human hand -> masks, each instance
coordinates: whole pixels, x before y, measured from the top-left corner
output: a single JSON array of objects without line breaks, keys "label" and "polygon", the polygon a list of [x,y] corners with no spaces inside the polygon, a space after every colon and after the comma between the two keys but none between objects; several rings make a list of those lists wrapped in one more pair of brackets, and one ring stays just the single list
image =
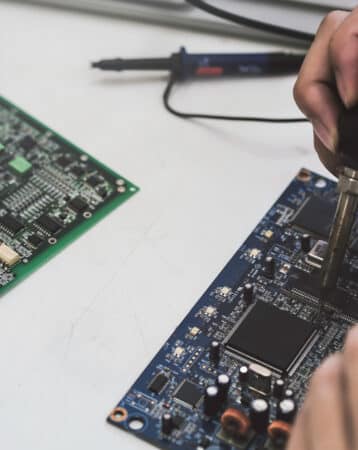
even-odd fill
[{"label": "human hand", "polygon": [[328,358],[314,374],[303,406],[297,418],[287,450],[358,450],[358,325],[348,333],[344,350],[341,354],[336,354]]},{"label": "human hand", "polygon": [[342,162],[337,154],[338,134],[338,119],[344,108],[348,109],[358,104],[358,8],[351,12],[333,11],[325,18],[320,27],[313,43],[303,64],[294,89],[295,100],[302,111],[312,123],[314,130],[314,137],[315,147],[322,162],[331,172],[337,175]]}]

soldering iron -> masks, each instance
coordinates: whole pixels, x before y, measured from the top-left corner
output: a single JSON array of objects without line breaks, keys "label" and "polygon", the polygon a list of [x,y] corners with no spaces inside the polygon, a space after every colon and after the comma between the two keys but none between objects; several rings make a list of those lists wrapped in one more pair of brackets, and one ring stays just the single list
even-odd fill
[{"label": "soldering iron", "polygon": [[92,67],[108,71],[123,71],[128,70],[149,71],[167,71],[173,74],[179,79],[183,79],[199,77],[242,76],[284,75],[298,72],[302,64],[305,54],[300,53],[298,54],[281,52],[269,53],[247,53],[225,54],[191,54],[186,52],[185,48],[181,48],[179,52],[173,54],[167,58],[154,58],[126,59],[120,58],[100,61],[92,64]]}]

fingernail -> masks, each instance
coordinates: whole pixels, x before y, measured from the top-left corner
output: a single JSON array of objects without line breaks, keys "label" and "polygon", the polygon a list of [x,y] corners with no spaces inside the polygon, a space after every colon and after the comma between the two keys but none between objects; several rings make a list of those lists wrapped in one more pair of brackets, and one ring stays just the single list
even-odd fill
[{"label": "fingernail", "polygon": [[337,134],[335,130],[331,130],[326,127],[322,122],[318,121],[314,121],[312,122],[314,130],[314,131],[317,136],[321,141],[326,148],[332,152],[336,151],[335,150],[337,139],[336,134]]}]

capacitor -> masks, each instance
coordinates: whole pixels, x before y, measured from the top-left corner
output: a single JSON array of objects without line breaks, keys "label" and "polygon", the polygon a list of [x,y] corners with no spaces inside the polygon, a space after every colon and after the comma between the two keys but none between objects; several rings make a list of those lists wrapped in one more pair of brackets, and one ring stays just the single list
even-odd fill
[{"label": "capacitor", "polygon": [[301,248],[303,252],[308,253],[310,252],[311,248],[311,236],[308,234],[303,234],[301,237]]},{"label": "capacitor", "polygon": [[204,414],[207,416],[212,417],[216,415],[220,409],[220,408],[222,404],[221,398],[219,393],[219,389],[216,385],[212,385],[207,387],[205,391],[204,402]]},{"label": "capacitor", "polygon": [[274,258],[270,256],[267,256],[265,260],[264,272],[266,277],[271,279],[275,277],[276,265]]},{"label": "capacitor", "polygon": [[248,382],[249,374],[249,370],[247,366],[241,366],[239,370],[239,380],[242,385],[246,385]]},{"label": "capacitor", "polygon": [[219,374],[216,380],[216,386],[218,387],[219,391],[219,395],[221,398],[221,402],[224,403],[227,401],[231,381],[230,377],[226,374]]},{"label": "capacitor", "polygon": [[286,389],[284,393],[284,396],[282,397],[287,398],[294,398],[294,391],[291,389]]},{"label": "capacitor", "polygon": [[162,415],[161,422],[161,429],[162,433],[166,435],[170,435],[174,429],[176,427],[175,426],[172,415],[168,412],[166,412]]},{"label": "capacitor", "polygon": [[290,436],[292,430],[292,426],[286,422],[278,420],[274,420],[268,427],[267,431],[268,435],[273,443],[274,443],[275,447],[281,448],[285,448],[287,442]]},{"label": "capacitor", "polygon": [[221,417],[221,424],[223,429],[228,435],[238,439],[246,437],[249,433],[251,425],[250,420],[244,411],[234,408],[230,408],[225,411]]},{"label": "capacitor", "polygon": [[278,399],[281,399],[283,396],[285,387],[285,383],[283,379],[279,379],[275,381],[273,388],[273,396]]},{"label": "capacitor", "polygon": [[269,419],[270,411],[269,404],[266,400],[258,398],[252,401],[250,407],[250,418],[253,429],[258,433],[262,433],[266,430],[269,423]]},{"label": "capacitor", "polygon": [[254,298],[254,286],[250,283],[246,283],[243,289],[243,298],[246,304],[250,304],[253,302]]},{"label": "capacitor", "polygon": [[217,341],[212,341],[210,345],[210,354],[209,352],[210,357],[210,361],[214,364],[218,364],[220,360],[221,346],[219,342]]},{"label": "capacitor", "polygon": [[277,407],[277,419],[284,422],[291,423],[294,421],[296,414],[297,410],[297,406],[295,401],[291,398],[286,398],[279,402],[279,403]]}]

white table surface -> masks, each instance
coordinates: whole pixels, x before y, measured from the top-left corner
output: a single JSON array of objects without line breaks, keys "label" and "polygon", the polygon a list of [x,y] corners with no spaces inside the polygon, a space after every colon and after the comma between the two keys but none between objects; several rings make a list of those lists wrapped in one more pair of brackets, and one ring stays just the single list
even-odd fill
[{"label": "white table surface", "polygon": [[[101,17],[6,3],[0,3],[0,77],[2,94],[140,186],[142,191],[0,300],[0,409],[1,447],[8,450],[144,449],[150,446],[105,423],[106,415],[125,393],[170,334],[300,168],[304,166],[326,174],[313,151],[311,132],[309,125],[275,125],[228,123],[208,123],[184,121],[168,115],[160,101],[166,78],[160,75],[105,74],[89,70],[88,63],[101,57],[167,55],[184,43],[190,51],[241,51],[274,50],[272,46]],[[298,114],[291,95],[294,76],[276,79],[195,83],[177,88],[174,102],[183,109],[218,112],[294,116]]]}]

